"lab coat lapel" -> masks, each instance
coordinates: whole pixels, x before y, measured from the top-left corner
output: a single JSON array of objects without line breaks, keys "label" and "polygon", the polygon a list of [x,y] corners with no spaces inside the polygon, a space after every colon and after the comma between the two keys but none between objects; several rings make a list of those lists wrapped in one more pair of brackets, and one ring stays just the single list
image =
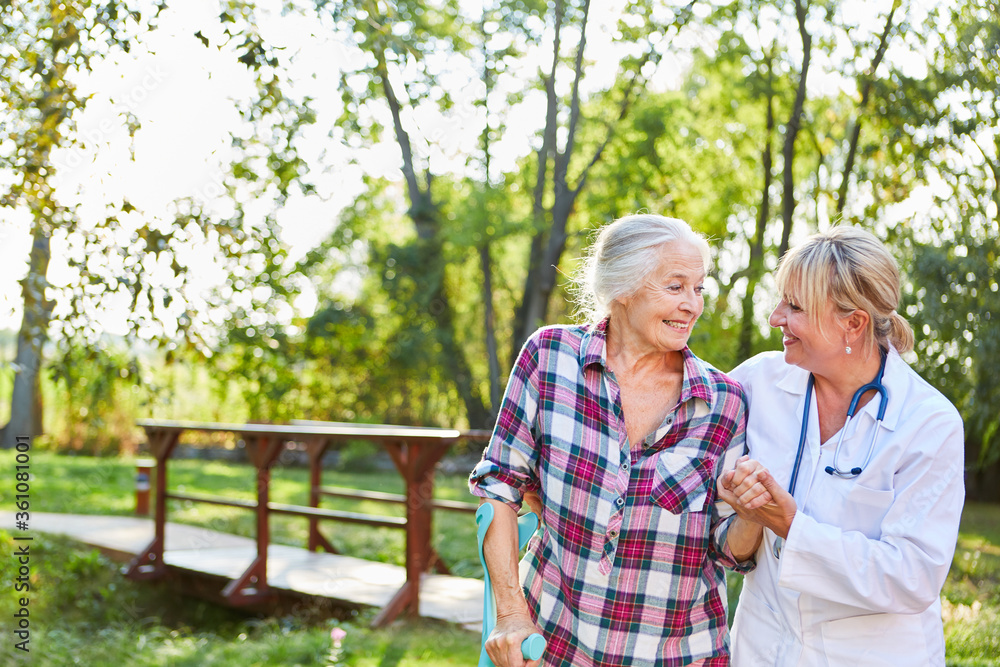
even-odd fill
[{"label": "lab coat lapel", "polygon": [[[809,373],[799,367],[786,364],[782,372],[778,374],[776,386],[789,394],[789,404],[794,405],[791,413],[784,417],[785,426],[790,432],[793,450],[791,454],[793,462],[797,448],[801,431]],[[802,459],[798,473],[794,496],[801,504],[808,496],[812,480],[812,472],[819,453],[819,427],[814,394],[810,399],[809,421],[803,450]],[[784,482],[785,489],[789,488],[794,465],[788,467],[789,476]]]},{"label": "lab coat lapel", "polygon": [[[903,403],[905,398],[902,394],[902,388],[906,386],[905,376],[911,371],[894,347],[890,346],[883,383],[887,391],[887,407],[882,426],[891,431],[895,430],[903,408]],[[876,403],[873,418],[877,415],[877,401]],[[894,391],[899,395],[894,396]]]},{"label": "lab coat lapel", "polygon": [[[900,395],[894,395],[894,390],[898,393],[905,384],[903,378],[908,371],[908,367],[894,348],[890,347],[886,362],[885,372],[883,376],[883,384],[886,389],[886,410],[881,427],[891,431],[895,430],[902,409],[904,396]],[[876,423],[880,400],[880,396],[876,395],[859,410],[857,417],[852,423],[846,436],[845,441],[861,434],[870,434]],[[839,434],[834,437],[839,438]]]}]

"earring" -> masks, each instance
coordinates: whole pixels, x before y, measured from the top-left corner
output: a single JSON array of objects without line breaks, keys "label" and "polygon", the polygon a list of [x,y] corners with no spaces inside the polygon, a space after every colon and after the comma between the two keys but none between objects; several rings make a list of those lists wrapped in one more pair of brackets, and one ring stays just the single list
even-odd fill
[{"label": "earring", "polygon": [[849,346],[848,345],[845,349],[846,354],[850,355],[852,352],[852,348]]}]

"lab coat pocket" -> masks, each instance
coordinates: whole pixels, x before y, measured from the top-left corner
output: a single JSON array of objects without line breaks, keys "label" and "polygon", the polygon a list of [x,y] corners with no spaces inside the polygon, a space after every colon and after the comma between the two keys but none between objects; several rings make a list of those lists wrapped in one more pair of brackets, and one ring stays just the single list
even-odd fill
[{"label": "lab coat pocket", "polygon": [[874,614],[845,618],[821,623],[823,650],[829,665],[856,665],[860,667],[896,667],[900,665],[927,664],[928,652],[920,615],[896,614]]},{"label": "lab coat pocket", "polygon": [[842,524],[843,528],[856,530],[873,539],[881,538],[881,524],[894,499],[894,492],[890,490],[878,490],[855,483],[847,494],[843,512],[844,518]]},{"label": "lab coat pocket", "polygon": [[776,611],[754,592],[754,587],[749,581],[744,584],[737,607],[731,637],[732,667],[771,667],[778,664],[778,654],[783,638],[789,634],[783,626]]},{"label": "lab coat pocket", "polygon": [[652,502],[674,514],[703,511],[709,499],[710,487],[709,483],[712,478],[713,463],[710,459],[697,458],[680,452],[664,451],[657,455],[656,469],[654,481],[650,496]]},{"label": "lab coat pocket", "polygon": [[868,487],[856,483],[848,494],[848,502],[861,504],[869,507],[882,508],[887,508],[892,499],[893,494],[892,490],[881,490]]}]

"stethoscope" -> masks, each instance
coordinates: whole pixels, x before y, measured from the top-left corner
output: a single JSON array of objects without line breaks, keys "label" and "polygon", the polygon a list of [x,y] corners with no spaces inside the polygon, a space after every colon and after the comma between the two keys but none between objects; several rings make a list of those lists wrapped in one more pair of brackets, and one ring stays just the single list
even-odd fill
[{"label": "stethoscope", "polygon": [[[883,381],[887,356],[886,351],[880,348],[880,368],[874,380],[862,386],[854,393],[847,412],[847,419],[841,430],[834,454],[833,465],[829,465],[824,469],[827,474],[847,479],[859,476],[869,464],[874,453],[888,401],[888,393]],[[879,394],[879,408],[877,412],[876,422],[867,454],[863,464],[844,470],[839,467],[839,457],[843,441],[850,423],[856,415],[859,401],[864,394],[872,389]],[[801,430],[788,491],[793,496],[805,447],[814,381],[814,376],[810,373],[807,384]],[[779,559],[784,539],[777,536],[772,546],[772,554]]]}]

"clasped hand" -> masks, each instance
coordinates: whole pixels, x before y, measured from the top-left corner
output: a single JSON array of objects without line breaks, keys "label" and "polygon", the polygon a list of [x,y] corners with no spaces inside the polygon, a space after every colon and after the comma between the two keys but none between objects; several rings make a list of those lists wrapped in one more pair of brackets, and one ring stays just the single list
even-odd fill
[{"label": "clasped hand", "polygon": [[719,497],[728,503],[742,519],[768,528],[782,538],[786,538],[797,509],[795,501],[785,488],[780,486],[767,469],[757,461],[742,455],[733,470],[725,472],[720,478],[717,486]]}]

